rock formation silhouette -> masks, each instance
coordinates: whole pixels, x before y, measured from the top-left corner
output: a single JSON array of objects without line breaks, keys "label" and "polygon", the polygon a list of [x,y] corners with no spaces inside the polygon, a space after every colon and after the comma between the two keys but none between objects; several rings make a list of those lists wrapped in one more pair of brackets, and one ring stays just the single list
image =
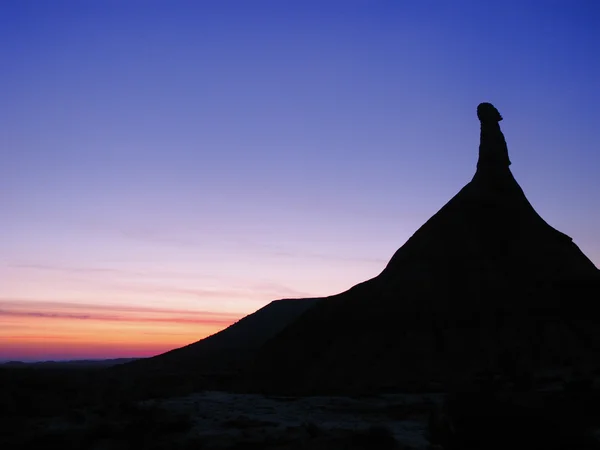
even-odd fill
[{"label": "rock formation silhouette", "polygon": [[471,180],[396,252],[380,275],[339,294],[319,299],[303,299],[274,302],[216,335],[156,357],[123,365],[114,371],[131,374],[131,379],[150,376],[162,381],[162,373],[179,383],[192,379],[195,387],[250,389],[266,392],[302,394],[327,393],[349,393],[428,388],[435,384],[450,389],[458,383],[473,384],[473,380],[483,375],[503,377],[524,388],[533,375],[549,369],[597,369],[600,355],[600,315],[596,304],[600,298],[600,272],[569,237],[549,225],[535,211],[511,173],[507,145],[499,125],[502,116],[490,103],[483,103],[476,109],[481,125],[478,167]]},{"label": "rock formation silhouette", "polygon": [[481,123],[481,129],[479,153],[479,158],[477,168],[483,170],[500,170],[508,167],[511,163],[509,159],[507,145],[503,134],[500,128],[499,123],[503,118],[495,107],[489,103],[481,103],[477,109],[477,115]]},{"label": "rock formation silhouette", "polygon": [[340,294],[322,299],[265,345],[248,374],[258,388],[304,393],[394,389],[436,381],[446,384],[469,379],[484,372],[499,374],[514,379],[550,368],[594,365],[600,353],[600,317],[594,305],[600,298],[600,272],[569,237],[547,224],[534,209],[511,173],[506,142],[499,125],[502,116],[490,103],[481,103],[476,111],[482,127],[477,170],[472,180],[418,230],[393,256],[381,274]]}]

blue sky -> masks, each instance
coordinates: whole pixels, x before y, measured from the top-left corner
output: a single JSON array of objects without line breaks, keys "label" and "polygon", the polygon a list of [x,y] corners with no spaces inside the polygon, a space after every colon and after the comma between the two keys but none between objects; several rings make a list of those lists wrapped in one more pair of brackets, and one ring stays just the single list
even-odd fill
[{"label": "blue sky", "polygon": [[[69,316],[64,308],[134,307],[244,315],[276,298],[333,294],[378,274],[396,249],[470,180],[475,170],[479,133],[475,109],[482,100],[494,103],[501,112],[514,175],[538,212],[549,224],[571,236],[596,265],[600,265],[599,151],[600,7],[595,1],[240,1],[39,1],[2,1],[0,15],[0,310],[8,313],[3,329],[20,331],[31,325],[24,310]],[[182,345],[209,332],[190,328],[181,338]],[[28,352],[49,354],[32,333]],[[74,355],[66,336],[64,345],[52,355]],[[67,326],[46,317],[48,331]],[[132,333],[116,344],[136,339]],[[112,349],[97,352],[113,357]]]}]

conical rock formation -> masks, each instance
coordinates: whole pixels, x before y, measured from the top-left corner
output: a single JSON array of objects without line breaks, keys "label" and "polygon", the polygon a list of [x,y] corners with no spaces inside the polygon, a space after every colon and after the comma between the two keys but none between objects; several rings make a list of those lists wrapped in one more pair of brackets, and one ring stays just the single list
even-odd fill
[{"label": "conical rock formation", "polygon": [[248,373],[252,385],[263,389],[296,392],[340,392],[382,389],[403,389],[411,383],[446,382],[451,379],[466,379],[481,371],[511,375],[550,368],[593,364],[600,354],[600,317],[594,305],[599,300],[600,272],[573,242],[571,238],[548,225],[533,208],[511,173],[506,143],[498,122],[503,118],[491,104],[485,103],[478,106],[478,116],[481,122],[481,138],[477,170],[472,180],[398,250],[380,275],[343,293],[321,300],[264,346]]}]

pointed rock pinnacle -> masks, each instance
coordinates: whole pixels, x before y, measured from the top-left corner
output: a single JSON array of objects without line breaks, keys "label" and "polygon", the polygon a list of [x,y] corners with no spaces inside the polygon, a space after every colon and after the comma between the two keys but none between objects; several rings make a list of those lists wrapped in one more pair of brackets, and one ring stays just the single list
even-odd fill
[{"label": "pointed rock pinnacle", "polygon": [[499,169],[506,169],[511,163],[509,159],[506,141],[500,128],[499,123],[503,118],[495,107],[489,103],[480,103],[477,108],[477,115],[481,123],[481,128],[479,152],[479,159],[477,165],[477,169],[486,171],[491,170],[496,171]]}]

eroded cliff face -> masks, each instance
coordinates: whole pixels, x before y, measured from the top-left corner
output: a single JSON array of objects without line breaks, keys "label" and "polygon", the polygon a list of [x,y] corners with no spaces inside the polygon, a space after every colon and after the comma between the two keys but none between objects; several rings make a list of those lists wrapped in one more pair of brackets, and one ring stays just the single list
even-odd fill
[{"label": "eroded cliff face", "polygon": [[594,304],[599,298],[600,272],[569,237],[547,224],[531,205],[509,169],[510,161],[504,137],[498,122],[503,118],[491,104],[481,104],[477,111],[482,125],[477,170],[472,180],[427,222],[398,250],[380,275],[345,292],[322,300],[265,345],[249,372],[251,378],[262,381],[265,389],[321,391],[347,391],[399,388],[410,380],[443,380],[483,370],[513,372],[560,366],[597,359],[600,348],[599,318]]}]

